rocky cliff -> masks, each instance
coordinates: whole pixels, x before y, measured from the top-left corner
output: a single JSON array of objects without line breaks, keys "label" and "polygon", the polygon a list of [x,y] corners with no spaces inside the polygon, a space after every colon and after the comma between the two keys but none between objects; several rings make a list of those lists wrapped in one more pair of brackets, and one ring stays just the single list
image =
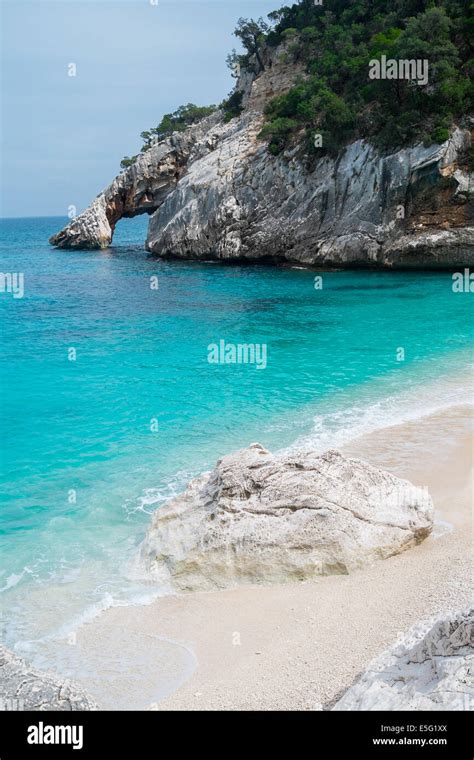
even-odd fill
[{"label": "rocky cliff", "polygon": [[108,247],[112,240],[115,225],[120,218],[145,213],[151,214],[146,245],[147,250],[160,257],[254,261],[262,260],[297,262],[314,266],[455,267],[474,265],[474,176],[469,168],[468,155],[472,137],[472,119],[455,128],[446,143],[425,147],[420,144],[386,155],[361,139],[348,145],[335,157],[324,156],[310,166],[297,148],[275,157],[257,136],[262,126],[264,105],[276,94],[287,91],[300,71],[277,50],[265,52],[265,70],[259,74],[243,71],[236,87],[243,92],[243,112],[227,123],[221,110],[187,129],[153,145],[94,200],[90,207],[50,240],[55,247],[84,249]]}]

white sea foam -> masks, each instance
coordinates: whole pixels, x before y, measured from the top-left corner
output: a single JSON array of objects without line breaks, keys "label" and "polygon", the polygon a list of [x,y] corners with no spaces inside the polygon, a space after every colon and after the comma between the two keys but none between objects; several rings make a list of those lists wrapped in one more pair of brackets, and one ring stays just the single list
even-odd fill
[{"label": "white sea foam", "polygon": [[82,627],[96,618],[109,609],[117,607],[138,606],[146,606],[153,603],[156,599],[167,594],[169,590],[155,587],[146,589],[135,589],[122,596],[107,593],[96,602],[88,605],[74,616],[53,629],[46,634],[35,639],[20,640],[13,646],[16,653],[29,659],[39,667],[48,667],[47,663],[39,660],[35,655],[43,650],[45,644],[57,642],[64,642],[73,639]]},{"label": "white sea foam", "polygon": [[[411,421],[463,405],[473,406],[472,370],[465,371],[425,382],[413,381],[399,392],[383,396],[383,382],[378,389],[367,387],[346,395],[348,405],[344,406],[344,396],[340,391],[332,400],[332,408],[320,412],[300,413],[292,419],[281,420],[281,430],[301,431],[301,427],[313,413],[313,425],[310,433],[298,434],[293,444],[284,448],[285,452],[311,449],[321,452],[330,448],[339,448],[365,434]],[[82,605],[78,603],[68,610],[60,625],[49,628],[48,633],[28,640],[15,634],[14,621],[8,635],[10,643],[17,642],[16,651],[34,660],[35,654],[44,650],[44,642],[65,641],[84,625],[112,607],[150,604],[159,597],[170,593],[171,589],[153,586],[143,572],[135,554],[127,559],[115,576],[112,592],[96,584],[93,594],[97,599],[91,601],[90,587]],[[163,487],[146,489],[137,499],[123,504],[129,518],[139,511],[150,516],[160,504],[182,492],[190,479],[201,473],[197,471],[178,471]],[[2,591],[20,584],[24,575],[36,575],[33,567],[25,567],[21,574],[12,574],[6,578]],[[56,601],[60,606],[61,580],[49,578],[46,585],[53,583],[57,596]],[[434,534],[441,535],[450,530],[450,525],[438,523]],[[373,390],[379,390],[380,399],[373,401],[374,395]],[[50,614],[50,609],[47,605],[43,613]],[[35,604],[36,618],[40,611]],[[38,576],[36,587],[42,584]],[[30,603],[36,603],[33,596]]]},{"label": "white sea foam", "polygon": [[453,408],[466,405],[470,407],[474,407],[473,386],[473,377],[471,369],[454,376],[449,376],[424,384],[411,385],[405,390],[367,404],[359,403],[315,416],[313,422],[313,429],[310,433],[300,437],[291,445],[285,448],[286,453],[300,450],[314,450],[321,453],[329,448],[338,448],[363,435],[393,426],[402,424]]},{"label": "white sea foam", "polygon": [[6,580],[5,585],[0,588],[0,592],[5,591],[17,585],[25,575],[25,571],[21,572],[23,573],[17,574],[11,574]]},{"label": "white sea foam", "polygon": [[124,509],[129,517],[137,513],[144,513],[148,515],[152,515],[159,505],[181,493],[185,488],[190,479],[196,476],[197,473],[192,471],[178,471],[164,486],[157,488],[149,488],[144,490],[140,496],[135,499],[126,501],[124,505]]}]

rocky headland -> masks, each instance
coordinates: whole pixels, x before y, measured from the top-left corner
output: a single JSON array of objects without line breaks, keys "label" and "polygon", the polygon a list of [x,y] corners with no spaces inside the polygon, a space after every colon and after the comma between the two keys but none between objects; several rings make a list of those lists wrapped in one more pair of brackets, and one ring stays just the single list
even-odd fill
[{"label": "rocky headland", "polygon": [[125,170],[73,221],[49,241],[59,248],[96,249],[110,246],[116,223],[122,218],[145,213],[150,215],[146,249],[156,256],[197,260],[294,262],[310,266],[453,268],[474,264],[474,178],[468,156],[472,140],[472,118],[453,127],[448,140],[425,148],[421,142],[399,150],[381,151],[362,138],[348,144],[335,155],[326,155],[309,163],[298,147],[273,155],[258,135],[264,122],[264,108],[274,96],[287,92],[297,76],[305,76],[300,66],[287,60],[285,45],[262,51],[265,69],[242,70],[235,91],[242,94],[242,113],[228,121],[221,108],[184,131],[155,142]]}]

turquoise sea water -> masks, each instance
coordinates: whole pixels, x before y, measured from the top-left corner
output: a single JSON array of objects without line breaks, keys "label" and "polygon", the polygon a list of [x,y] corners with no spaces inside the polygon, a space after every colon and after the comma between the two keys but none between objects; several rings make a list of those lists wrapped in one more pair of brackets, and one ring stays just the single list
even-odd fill
[{"label": "turquoise sea water", "polygon": [[[110,250],[96,252],[57,251],[48,245],[48,237],[66,223],[62,218],[1,220],[2,248],[0,271],[24,273],[24,297],[15,299],[10,293],[0,293],[2,336],[1,371],[2,423],[1,587],[4,642],[25,652],[46,636],[65,635],[83,618],[108,605],[140,599],[161,591],[142,578],[134,560],[152,511],[166,498],[181,490],[190,477],[212,466],[219,456],[258,440],[272,450],[290,446],[335,447],[352,436],[469,399],[468,365],[473,356],[472,294],[452,292],[451,273],[383,272],[324,272],[322,291],[314,288],[315,273],[303,269],[227,266],[205,263],[160,262],[149,258],[144,249],[146,218],[121,222]],[[258,343],[267,345],[267,366],[262,371],[251,365],[215,365],[208,363],[208,345],[222,340],[231,343]],[[150,288],[150,278],[158,276],[158,290]],[[405,361],[397,361],[397,351],[404,348]],[[70,349],[76,349],[76,361],[69,361]]]}]

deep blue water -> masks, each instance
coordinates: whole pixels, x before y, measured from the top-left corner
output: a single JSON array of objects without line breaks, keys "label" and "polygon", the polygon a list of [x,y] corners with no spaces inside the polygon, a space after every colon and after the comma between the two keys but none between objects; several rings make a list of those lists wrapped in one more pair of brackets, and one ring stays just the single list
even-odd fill
[{"label": "deep blue water", "polygon": [[[314,288],[315,273],[306,270],[155,261],[143,250],[147,219],[121,221],[111,249],[92,252],[57,251],[49,246],[47,238],[68,220],[41,218],[0,221],[2,244],[0,271],[24,273],[24,298],[0,292],[2,335],[1,389],[2,403],[2,477],[1,540],[4,635],[9,646],[67,629],[87,610],[154,590],[133,573],[133,560],[153,509],[165,498],[180,490],[190,477],[212,466],[219,456],[257,440],[272,450],[293,445],[333,446],[358,433],[463,400],[465,370],[472,356],[471,295],[452,292],[451,273],[324,272],[322,291]],[[266,344],[267,367],[259,370],[253,365],[208,363],[208,345],[220,342]],[[158,276],[158,290],[150,288],[150,278]],[[450,376],[449,394],[441,383]],[[74,348],[77,360],[68,360]]]}]

